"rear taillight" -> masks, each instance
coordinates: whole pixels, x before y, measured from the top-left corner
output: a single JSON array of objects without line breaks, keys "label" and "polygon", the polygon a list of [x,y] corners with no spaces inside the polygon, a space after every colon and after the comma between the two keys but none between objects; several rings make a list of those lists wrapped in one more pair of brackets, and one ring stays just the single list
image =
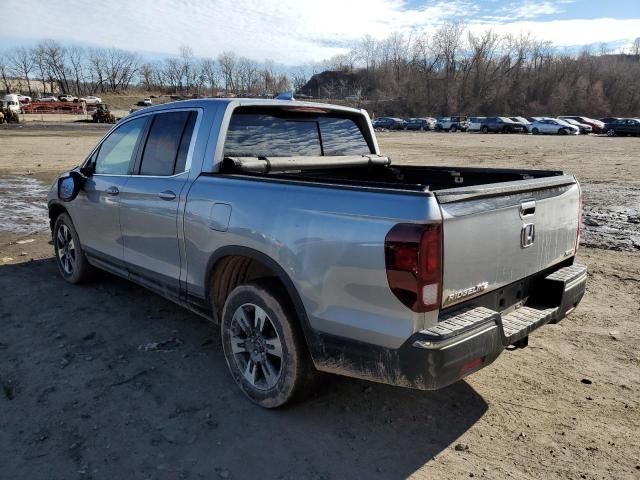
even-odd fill
[{"label": "rear taillight", "polygon": [[578,213],[577,230],[576,237],[575,252],[577,253],[579,246],[583,225],[583,196],[581,188],[578,183],[579,197],[579,206]]},{"label": "rear taillight", "polygon": [[385,239],[385,258],[388,283],[395,296],[405,305],[415,312],[426,312],[438,309],[440,304],[442,288],[442,224],[419,225],[415,224],[398,224],[389,231]]}]

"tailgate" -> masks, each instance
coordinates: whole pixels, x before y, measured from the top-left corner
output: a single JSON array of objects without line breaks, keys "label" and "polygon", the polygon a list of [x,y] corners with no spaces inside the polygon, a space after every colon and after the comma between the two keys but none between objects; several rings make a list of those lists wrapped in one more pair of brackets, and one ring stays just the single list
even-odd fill
[{"label": "tailgate", "polygon": [[525,278],[574,255],[578,224],[580,193],[579,185],[571,175],[550,178],[532,179],[474,187],[443,190],[435,192],[441,207],[443,218],[443,279],[442,308],[451,306]]}]

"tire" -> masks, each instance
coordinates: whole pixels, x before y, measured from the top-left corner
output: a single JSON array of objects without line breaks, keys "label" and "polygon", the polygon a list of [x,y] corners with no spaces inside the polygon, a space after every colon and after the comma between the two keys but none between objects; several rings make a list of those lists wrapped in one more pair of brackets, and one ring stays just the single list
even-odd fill
[{"label": "tire", "polygon": [[561,135],[567,135],[568,133],[564,128],[560,128],[557,133]]},{"label": "tire", "polygon": [[229,295],[225,303],[222,315],[221,332],[224,353],[228,368],[237,385],[250,400],[264,408],[277,408],[300,398],[309,391],[315,373],[293,308],[286,294],[277,282],[271,281],[258,281],[236,287]]},{"label": "tire", "polygon": [[510,132],[509,128],[505,126],[504,128],[503,126],[502,132],[503,134],[510,133]]},{"label": "tire", "polygon": [[89,264],[83,251],[81,245],[79,238],[72,221],[68,214],[64,213],[58,216],[54,225],[52,237],[57,266],[62,277],[68,282],[74,284],[80,284],[89,281],[92,277],[95,269]]},{"label": "tire", "polygon": [[457,132],[457,125],[452,125],[449,130],[450,132],[455,133]]},{"label": "tire", "polygon": [[534,127],[531,132],[534,135],[538,135],[539,133],[539,129],[536,127]]},{"label": "tire", "polygon": [[606,133],[607,133],[607,136],[612,137],[614,137],[616,134],[615,129],[608,129]]},{"label": "tire", "polygon": [[481,132],[484,134],[488,134],[489,132],[489,130],[487,126],[482,126],[481,128]]}]

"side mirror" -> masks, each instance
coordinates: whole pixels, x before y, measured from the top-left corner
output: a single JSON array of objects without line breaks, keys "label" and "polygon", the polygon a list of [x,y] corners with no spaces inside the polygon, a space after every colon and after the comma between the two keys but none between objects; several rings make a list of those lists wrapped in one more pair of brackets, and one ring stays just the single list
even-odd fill
[{"label": "side mirror", "polygon": [[84,177],[79,172],[74,170],[75,171],[68,172],[59,177],[58,182],[58,198],[66,203],[76,198],[84,183]]}]

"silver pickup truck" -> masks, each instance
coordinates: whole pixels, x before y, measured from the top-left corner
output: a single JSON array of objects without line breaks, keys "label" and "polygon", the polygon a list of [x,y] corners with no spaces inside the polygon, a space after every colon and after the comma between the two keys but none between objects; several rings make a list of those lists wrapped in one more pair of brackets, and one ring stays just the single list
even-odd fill
[{"label": "silver pickup truck", "polygon": [[438,167],[394,164],[381,153],[366,111],[321,104],[274,100],[207,99],[178,102],[137,111],[116,124],[89,154],[82,165],[58,178],[47,199],[55,253],[61,277],[74,284],[88,280],[95,268],[106,270],[142,285],[220,325],[224,355],[233,378],[248,398],[265,407],[277,407],[305,393],[318,370],[418,389],[442,388],[493,362],[506,347],[525,347],[530,333],[546,323],[556,323],[576,307],[585,292],[586,268],[574,262],[579,239],[582,194],[575,177],[556,171]]}]

